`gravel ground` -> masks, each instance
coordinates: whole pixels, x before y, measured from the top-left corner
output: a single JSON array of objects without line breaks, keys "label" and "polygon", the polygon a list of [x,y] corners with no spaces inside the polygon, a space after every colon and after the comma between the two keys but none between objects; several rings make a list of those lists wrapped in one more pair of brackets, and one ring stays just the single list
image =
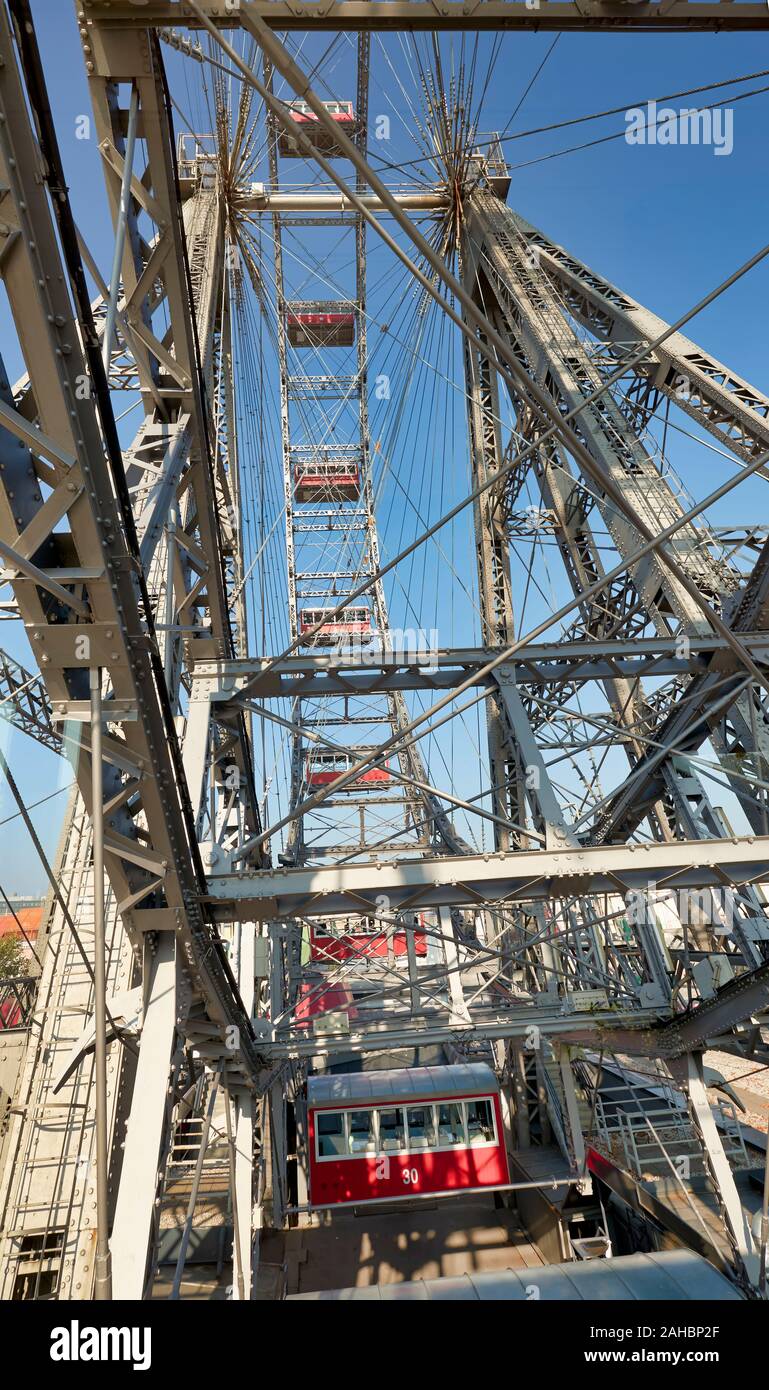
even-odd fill
[{"label": "gravel ground", "polygon": [[[769,1102],[769,1067],[762,1066],[720,1051],[715,1050],[704,1053],[704,1064],[719,1072],[727,1082],[737,1086],[741,1092],[752,1092],[758,1097]],[[751,1109],[748,1097],[742,1097],[746,1107],[745,1111],[737,1110],[737,1116],[741,1123],[765,1134],[769,1132],[768,1117],[763,1108]],[[623,1061],[635,1071],[659,1078],[655,1066],[646,1059],[619,1055],[618,1060]],[[710,1087],[708,1093],[711,1104],[717,1104],[723,1093]],[[729,1098],[725,1097],[728,1104]]]}]

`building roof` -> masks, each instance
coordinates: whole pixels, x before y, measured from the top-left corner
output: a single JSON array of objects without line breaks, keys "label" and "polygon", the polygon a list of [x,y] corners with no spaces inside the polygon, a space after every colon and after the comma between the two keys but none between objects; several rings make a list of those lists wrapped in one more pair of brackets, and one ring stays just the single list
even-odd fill
[{"label": "building roof", "polygon": [[494,1094],[498,1088],[495,1076],[485,1063],[464,1063],[434,1067],[417,1067],[405,1069],[316,1076],[308,1077],[308,1105],[316,1107],[347,1106],[358,1103],[365,1105],[396,1103],[401,1100],[407,1103],[444,1098]]},{"label": "building roof", "polygon": [[[11,912],[0,915],[0,938],[7,936],[12,936],[24,941],[24,933],[31,941],[37,937],[41,925],[43,909],[42,905],[34,907],[17,909],[15,917]],[[20,922],[23,932],[19,929]]]},{"label": "building roof", "polygon": [[737,1301],[743,1297],[739,1289],[698,1254],[687,1250],[669,1250],[526,1269],[467,1273],[462,1276],[289,1295],[289,1300],[446,1301],[529,1301],[533,1283],[541,1300],[580,1301]]}]

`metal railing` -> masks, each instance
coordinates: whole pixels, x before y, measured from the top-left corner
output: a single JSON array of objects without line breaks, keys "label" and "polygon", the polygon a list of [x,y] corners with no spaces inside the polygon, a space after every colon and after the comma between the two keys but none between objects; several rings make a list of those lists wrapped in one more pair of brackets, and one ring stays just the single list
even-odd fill
[{"label": "metal railing", "polygon": [[0,978],[0,1031],[23,1029],[29,1026],[34,1005],[38,983],[38,977],[17,977]]}]

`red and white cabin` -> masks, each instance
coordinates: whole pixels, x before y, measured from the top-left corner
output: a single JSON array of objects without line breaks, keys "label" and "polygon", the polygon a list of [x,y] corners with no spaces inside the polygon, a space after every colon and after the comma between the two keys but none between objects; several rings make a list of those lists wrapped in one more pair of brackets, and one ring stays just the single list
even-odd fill
[{"label": "red and white cabin", "polygon": [[351,347],[355,341],[355,305],[347,301],[293,301],[286,306],[286,323],[288,340],[292,347]]},{"label": "red and white cabin", "polygon": [[[292,121],[310,141],[314,149],[327,156],[334,157],[344,157],[343,153],[333,136],[320,122],[317,116],[304,100],[294,100],[286,104]],[[352,102],[331,100],[321,103],[338,127],[352,138],[357,133],[357,123]],[[278,145],[281,157],[306,157],[291,133],[281,124],[279,128]]]},{"label": "red and white cabin", "polygon": [[497,1081],[491,1069],[481,1062],[455,1065],[309,1077],[307,1085],[310,1198],[313,1206],[371,1202],[505,1187],[509,1179]]},{"label": "red and white cabin", "polygon": [[308,641],[312,646],[334,646],[351,638],[359,640],[372,635],[371,613],[367,607],[349,606],[334,618],[324,621],[324,615],[331,610],[322,608],[302,609],[299,614],[299,627],[300,635],[309,632],[319,624],[322,624]]},{"label": "red and white cabin", "polygon": [[[404,957],[407,953],[407,932],[405,928],[392,931],[389,938],[380,921],[375,918],[348,918],[310,923],[310,945],[311,961],[318,963],[330,963],[358,958],[366,960],[386,958],[391,947],[395,957]],[[420,913],[416,925],[412,928],[416,955],[423,958],[427,953],[427,944],[423,917]]]},{"label": "red and white cabin", "polygon": [[[364,756],[366,751],[361,749],[350,753],[338,752],[311,752],[307,754],[305,770],[307,787],[316,788],[332,784],[348,772],[352,766]],[[393,780],[389,765],[386,761],[383,766],[368,767],[342,790],[352,792],[363,787],[375,787],[389,784]]]},{"label": "red and white cabin", "polygon": [[345,500],[358,500],[360,493],[360,479],[358,467],[348,460],[341,459],[335,460],[315,460],[294,464],[294,492],[295,500],[300,503]]}]

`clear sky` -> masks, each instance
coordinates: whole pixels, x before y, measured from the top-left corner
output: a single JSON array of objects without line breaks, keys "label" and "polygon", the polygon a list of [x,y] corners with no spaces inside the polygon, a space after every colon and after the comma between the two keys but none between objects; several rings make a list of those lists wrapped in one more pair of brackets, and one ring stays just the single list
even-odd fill
[{"label": "clear sky", "polygon": [[[668,320],[677,317],[757,250],[768,234],[767,93],[734,104],[734,150],[725,158],[706,147],[638,147],[616,140],[547,160],[542,156],[625,128],[622,116],[506,143],[513,169],[509,203],[542,230]],[[769,43],[764,35],[564,35],[505,35],[483,102],[481,129],[518,132],[769,68]],[[385,559],[467,490],[467,452],[461,396],[444,385],[427,395],[425,371],[461,372],[457,345],[444,336],[424,340],[429,369],[418,367],[402,387],[419,406],[407,425],[396,429],[384,408],[372,408],[372,438],[382,440],[380,531]],[[73,5],[64,0],[31,0],[76,221],[108,279],[112,238],[96,141],[76,137],[90,105]],[[700,315],[687,332],[743,376],[767,388],[766,314],[769,263],[765,262]],[[406,94],[419,106],[413,44],[395,35],[372,40],[371,112],[392,115],[392,140],[374,152],[396,165],[419,156]],[[435,552],[388,589],[395,622],[409,621],[409,600],[418,592],[423,626],[439,625],[442,644],[478,640],[474,606],[441,578],[446,556]],[[393,347],[393,308],[406,282],[395,273],[388,253],[372,248],[369,277],[372,360],[396,364],[398,349]],[[67,764],[5,725],[3,743],[29,805],[71,780]],[[5,850],[0,881],[8,892],[30,892],[42,887],[42,874],[17,820],[6,787],[0,793]],[[210,122],[200,90],[200,68],[164,48],[175,99],[194,125]],[[692,492],[702,495],[729,471],[692,441],[677,440],[675,464]],[[716,518],[723,523],[766,521],[765,483],[757,481],[737,493]],[[268,646],[274,648],[285,634],[285,590],[278,540],[266,549],[273,567]],[[352,96],[352,40],[344,38],[323,70],[329,95]],[[453,567],[474,594],[474,562],[467,530],[457,529],[444,541]],[[268,500],[280,498],[274,376],[268,375],[272,395],[264,410],[272,440]],[[24,370],[4,300],[0,301],[0,342],[12,381]],[[54,851],[63,795],[34,812],[48,850]],[[341,286],[351,264],[343,245],[322,257],[328,282]],[[5,623],[0,640],[9,652],[29,662],[27,640],[15,624]],[[311,67],[330,42],[324,34],[302,44],[301,59]],[[478,71],[485,71],[494,39],[488,35],[479,47]],[[252,620],[258,635],[260,598],[251,591]],[[769,85],[765,76],[733,90],[742,91]],[[250,554],[257,553],[260,532],[249,532]],[[405,171],[392,181],[410,183],[416,171]],[[304,250],[296,243],[296,285]],[[126,443],[131,437],[131,419],[122,428]],[[441,43],[448,64],[450,39]]]}]

